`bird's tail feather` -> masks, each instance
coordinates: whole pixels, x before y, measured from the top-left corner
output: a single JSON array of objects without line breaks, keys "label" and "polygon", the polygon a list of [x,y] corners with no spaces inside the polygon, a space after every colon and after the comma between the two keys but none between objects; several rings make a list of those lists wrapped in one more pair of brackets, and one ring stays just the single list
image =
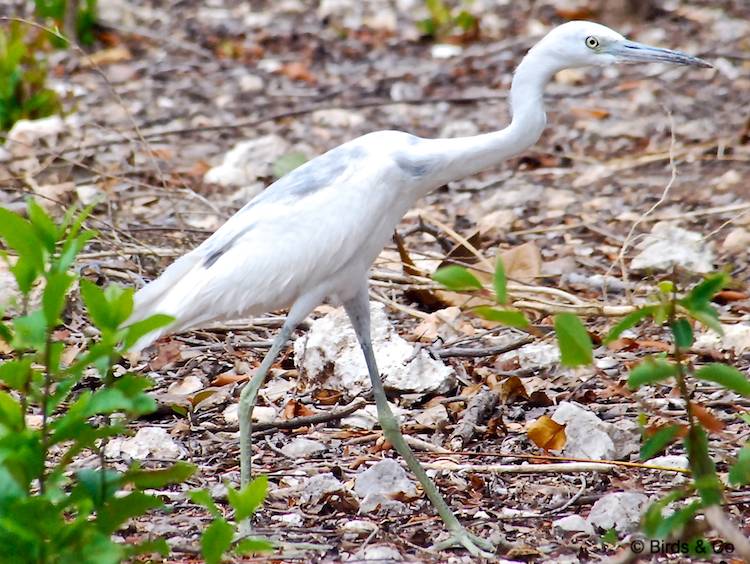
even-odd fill
[{"label": "bird's tail feather", "polygon": [[134,310],[126,324],[131,324],[156,314],[165,314],[176,318],[173,323],[147,334],[136,342],[131,351],[138,352],[165,334],[194,326],[203,321],[206,316],[206,309],[201,307],[197,298],[206,280],[206,271],[201,265],[202,257],[191,252],[175,261],[156,279],[145,286],[134,295]]}]

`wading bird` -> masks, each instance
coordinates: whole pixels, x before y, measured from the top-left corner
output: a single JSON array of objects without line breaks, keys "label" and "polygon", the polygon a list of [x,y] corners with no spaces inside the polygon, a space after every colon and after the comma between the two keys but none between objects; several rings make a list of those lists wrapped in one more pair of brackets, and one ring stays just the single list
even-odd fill
[{"label": "wading bird", "polygon": [[251,415],[258,392],[272,364],[298,324],[325,300],[343,304],[354,328],[366,360],[383,434],[408,464],[446,525],[450,537],[433,548],[461,545],[475,555],[488,555],[493,544],[470,533],[461,525],[404,440],[386,399],[371,343],[368,292],[368,270],[407,210],[421,197],[440,186],[492,167],[536,143],[546,124],[543,89],[555,73],[566,68],[629,62],[659,62],[708,67],[706,62],[686,54],[632,42],[605,26],[576,20],[553,29],[529,51],[515,71],[510,94],[512,122],[503,130],[470,137],[428,140],[401,131],[380,131],[367,134],[333,149],[290,172],[244,206],[202,244],[170,265],[162,275],[137,292],[132,322],[159,312],[175,317],[171,326],[148,336],[137,345],[141,348],[166,332],[182,331],[212,322],[249,317],[276,309],[291,308],[279,333],[251,381],[242,390],[240,401],[241,481],[244,486],[250,479],[251,439]]}]

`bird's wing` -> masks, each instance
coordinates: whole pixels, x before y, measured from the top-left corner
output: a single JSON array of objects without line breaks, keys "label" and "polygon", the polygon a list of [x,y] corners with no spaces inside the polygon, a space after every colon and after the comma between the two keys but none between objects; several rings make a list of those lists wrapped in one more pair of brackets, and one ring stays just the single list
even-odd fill
[{"label": "bird's wing", "polygon": [[[378,190],[379,186],[394,184],[387,176],[395,166],[392,162],[374,157],[356,143],[348,143],[304,164],[271,186],[241,209],[200,246],[177,260],[159,277],[135,294],[136,309],[130,320],[134,321],[156,313],[166,313],[177,318],[169,330],[181,330],[214,320],[237,318],[287,306],[315,285],[328,283],[353,259],[361,255],[371,261],[383,245],[382,232],[388,233],[403,211],[396,212],[389,201],[394,190]],[[163,331],[142,342],[144,346]]]}]

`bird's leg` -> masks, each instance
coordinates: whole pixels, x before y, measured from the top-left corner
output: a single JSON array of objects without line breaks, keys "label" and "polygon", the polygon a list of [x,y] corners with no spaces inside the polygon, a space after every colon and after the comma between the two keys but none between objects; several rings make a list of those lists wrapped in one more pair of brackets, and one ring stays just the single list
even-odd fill
[{"label": "bird's leg", "polygon": [[251,481],[252,435],[252,414],[260,387],[262,386],[269,370],[283,347],[291,336],[298,322],[292,318],[290,313],[280,331],[274,340],[270,349],[266,354],[260,366],[252,377],[251,381],[244,386],[240,395],[239,408],[241,488],[245,486]]},{"label": "bird's leg", "polygon": [[492,557],[494,553],[494,546],[491,542],[473,535],[462,526],[433,483],[402,436],[399,424],[388,404],[377,366],[371,342],[369,302],[366,285],[356,297],[344,304],[364,354],[375,397],[379,422],[385,438],[405,460],[409,468],[420,482],[426,494],[444,522],[450,533],[450,538],[432,547],[437,550],[459,545],[464,547],[474,556]]}]

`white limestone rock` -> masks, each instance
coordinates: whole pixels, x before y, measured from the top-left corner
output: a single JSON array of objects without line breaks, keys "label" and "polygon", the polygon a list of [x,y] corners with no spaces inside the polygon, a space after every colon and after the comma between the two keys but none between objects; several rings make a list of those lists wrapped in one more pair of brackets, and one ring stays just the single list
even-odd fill
[{"label": "white limestone rock", "polygon": [[649,501],[648,497],[642,493],[632,492],[619,492],[606,495],[598,500],[593,506],[587,520],[591,526],[605,531],[614,528],[619,533],[628,533],[637,529],[642,515]]},{"label": "white limestone rock", "polygon": [[652,229],[651,233],[635,246],[641,251],[632,259],[631,266],[632,270],[646,270],[671,271],[674,266],[678,266],[689,271],[697,273],[707,273],[714,270],[714,255],[711,243],[706,241],[702,234],[689,231],[668,222],[658,222]]},{"label": "white limestone rock", "polygon": [[226,153],[221,164],[208,170],[204,176],[204,182],[218,184],[222,186],[245,186],[254,184],[255,179],[272,176],[274,163],[291,149],[289,143],[279,136],[272,134],[238,143]]},{"label": "white limestone rock", "polygon": [[[351,397],[371,387],[365,360],[353,329],[342,307],[314,321],[305,338],[295,340],[294,348],[295,364],[304,376],[315,381],[322,387],[346,392]],[[415,356],[412,344],[400,337],[388,320],[383,305],[373,301],[370,305],[371,315],[371,329],[373,346],[380,373],[385,375],[384,387],[403,393],[444,393],[453,387],[455,380],[453,369],[438,360],[431,358],[426,351],[421,351]]]}]

